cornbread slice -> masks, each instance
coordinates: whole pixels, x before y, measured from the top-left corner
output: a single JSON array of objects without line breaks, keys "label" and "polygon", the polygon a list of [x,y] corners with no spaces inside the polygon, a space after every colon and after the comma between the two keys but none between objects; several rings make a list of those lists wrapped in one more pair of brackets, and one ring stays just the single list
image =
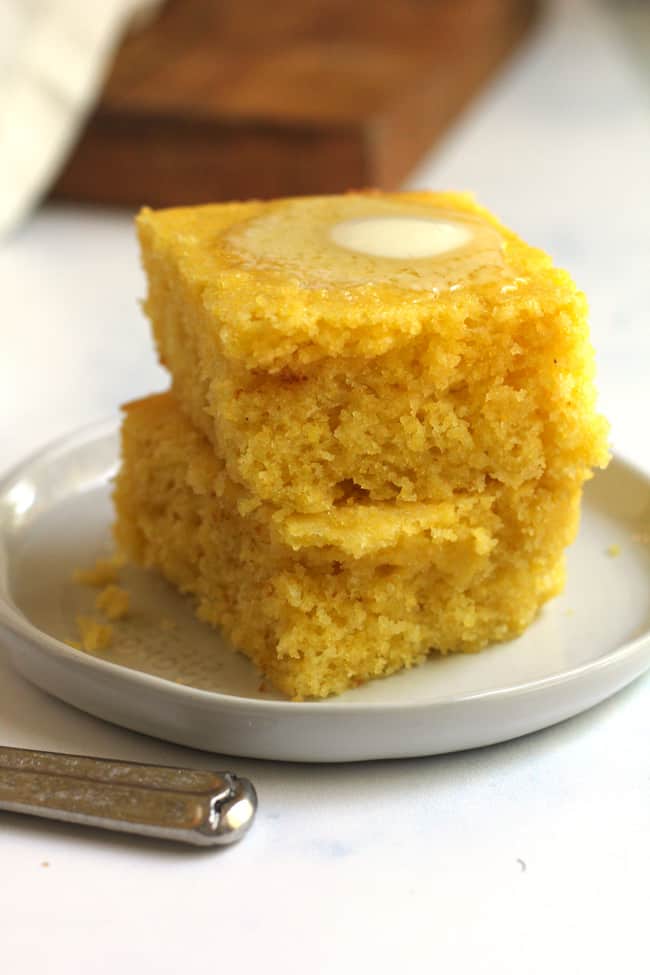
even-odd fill
[{"label": "cornbread slice", "polygon": [[561,589],[564,579],[563,550],[576,532],[580,488],[570,478],[563,486],[532,481],[516,489],[488,479],[482,491],[458,493],[436,502],[371,501],[367,498],[349,500],[326,513],[289,513],[266,502],[251,507],[248,490],[233,480],[212,444],[188,419],[171,394],[161,394],[128,405],[122,429],[122,466],[115,486],[116,536],[120,548],[138,563],[158,569],[182,591],[195,595],[199,617],[222,628],[235,646],[244,651],[279,688],[292,698],[322,697],[421,661],[431,649],[472,651],[522,632],[543,602]]},{"label": "cornbread slice", "polygon": [[[325,513],[351,501],[451,503],[487,494],[501,520],[513,522],[513,535],[540,530],[535,495],[573,498],[592,466],[606,463],[606,424],[594,410],[593,357],[588,338],[585,300],[567,273],[552,266],[549,256],[525,244],[467,195],[415,192],[396,194],[367,194],[214,205],[140,213],[138,226],[148,285],[146,304],[161,358],[172,374],[174,393],[187,416],[210,440],[230,479],[247,490],[251,506],[267,502],[288,513]],[[420,235],[432,222],[444,228],[448,250],[437,255],[419,247]],[[409,221],[409,246],[393,250],[388,227]],[[521,521],[528,504],[533,519]]]}]

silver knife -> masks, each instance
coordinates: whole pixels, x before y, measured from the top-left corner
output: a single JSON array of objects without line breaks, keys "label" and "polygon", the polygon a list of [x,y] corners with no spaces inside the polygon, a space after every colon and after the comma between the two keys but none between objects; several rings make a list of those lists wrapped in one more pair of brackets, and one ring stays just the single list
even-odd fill
[{"label": "silver knife", "polygon": [[79,824],[203,846],[225,845],[239,840],[252,825],[257,806],[257,795],[251,782],[230,772],[201,770],[152,765],[0,746],[0,809]]}]

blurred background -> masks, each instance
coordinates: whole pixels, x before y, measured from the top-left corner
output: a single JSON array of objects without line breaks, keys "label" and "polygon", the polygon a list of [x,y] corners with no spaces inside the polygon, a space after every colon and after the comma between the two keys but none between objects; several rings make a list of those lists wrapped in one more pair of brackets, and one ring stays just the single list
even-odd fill
[{"label": "blurred background", "polygon": [[132,213],[142,204],[158,206],[237,198],[328,192],[368,186],[470,189],[508,224],[571,271],[590,298],[602,407],[613,422],[613,446],[650,466],[649,446],[639,432],[640,416],[650,420],[648,393],[650,277],[650,3],[638,0],[204,0],[0,0],[0,283],[3,345],[0,355],[0,467],[74,425],[115,411],[119,403],[164,385],[137,302],[144,289],[132,229]]},{"label": "blurred background", "polygon": [[[275,4],[264,0],[132,0],[100,5],[99,18],[93,15],[93,4],[55,0],[2,0],[13,12],[13,42],[7,45],[17,61],[8,79],[15,112],[24,106],[50,137],[31,167],[46,170],[56,121],[63,131],[60,165],[50,174],[53,196],[126,205],[196,203],[209,200],[345,191],[348,187],[398,185],[458,112],[525,37],[537,14],[537,0],[283,0]],[[24,136],[16,145],[16,152],[26,150]],[[22,122],[13,117],[16,134]]]}]

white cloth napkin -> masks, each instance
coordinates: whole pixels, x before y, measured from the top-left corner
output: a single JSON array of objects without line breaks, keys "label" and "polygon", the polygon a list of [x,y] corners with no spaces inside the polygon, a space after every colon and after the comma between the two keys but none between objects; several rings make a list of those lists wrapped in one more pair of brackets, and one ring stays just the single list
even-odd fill
[{"label": "white cloth napkin", "polygon": [[0,237],[6,235],[24,219],[55,179],[97,97],[114,49],[125,29],[133,23],[134,17],[149,19],[163,0],[0,0]]}]

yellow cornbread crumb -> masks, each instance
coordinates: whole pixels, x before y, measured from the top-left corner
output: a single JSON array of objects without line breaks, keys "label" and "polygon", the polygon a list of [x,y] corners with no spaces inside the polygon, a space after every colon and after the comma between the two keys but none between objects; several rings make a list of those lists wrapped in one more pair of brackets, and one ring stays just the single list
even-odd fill
[{"label": "yellow cornbread crumb", "polygon": [[112,584],[102,590],[98,595],[95,601],[95,607],[105,615],[107,619],[112,621],[121,619],[127,616],[129,610],[130,600],[129,593],[124,589],[116,585]]},{"label": "yellow cornbread crumb", "polygon": [[619,556],[621,551],[619,544],[610,544],[606,550],[606,554],[613,558]]},{"label": "yellow cornbread crumb", "polygon": [[[326,696],[422,661],[429,651],[473,651],[520,633],[564,583],[564,550],[576,534],[582,485],[607,459],[607,424],[595,411],[594,367],[584,296],[548,256],[524,243],[465,194],[421,193],[363,194],[142,212],[137,223],[148,282],[147,306],[161,359],[172,375],[172,392],[129,405],[122,429],[122,466],[115,488],[116,540],[133,560],[159,570],[182,591],[195,595],[199,617],[221,627],[277,687],[295,699]],[[468,229],[471,243],[439,258],[394,259],[351,252],[334,244],[330,230],[341,221],[404,216],[442,221]]]},{"label": "yellow cornbread crumb", "polygon": [[93,618],[84,616],[76,616],[76,624],[80,633],[82,649],[89,652],[94,652],[106,649],[111,645],[113,634],[112,627]]},{"label": "yellow cornbread crumb", "polygon": [[74,570],[72,577],[74,581],[82,585],[99,588],[118,581],[119,569],[124,565],[124,560],[119,556],[115,555],[109,558],[101,558],[97,560],[93,566],[83,569],[79,568]]}]

